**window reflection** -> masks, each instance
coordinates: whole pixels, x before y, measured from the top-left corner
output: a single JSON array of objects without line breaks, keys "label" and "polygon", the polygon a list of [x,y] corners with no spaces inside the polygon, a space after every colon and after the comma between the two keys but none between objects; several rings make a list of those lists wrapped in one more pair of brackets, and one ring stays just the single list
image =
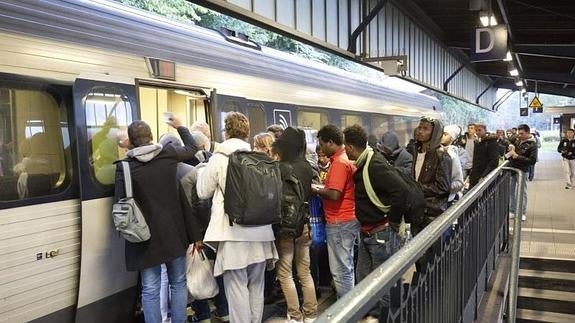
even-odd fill
[{"label": "window reflection", "polygon": [[10,201],[54,194],[63,191],[67,178],[67,163],[70,155],[68,131],[65,111],[61,110],[54,97],[45,91],[4,87],[0,87],[0,201]]},{"label": "window reflection", "polygon": [[121,89],[110,87],[94,87],[90,91],[83,99],[86,116],[86,121],[90,158],[93,174],[96,180],[100,183],[106,185],[113,184],[115,179],[115,165],[113,164],[116,160],[124,158],[126,149],[128,148],[127,135],[127,127],[132,121],[132,109],[128,98]]}]

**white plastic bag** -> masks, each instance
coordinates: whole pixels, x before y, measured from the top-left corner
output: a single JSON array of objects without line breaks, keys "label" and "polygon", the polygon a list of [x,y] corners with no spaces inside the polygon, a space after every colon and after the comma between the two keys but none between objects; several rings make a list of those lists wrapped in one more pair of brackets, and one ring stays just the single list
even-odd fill
[{"label": "white plastic bag", "polygon": [[208,260],[203,250],[201,251],[193,250],[191,254],[187,253],[187,271],[186,276],[188,289],[192,297],[196,300],[208,299],[216,296],[219,291],[217,283],[213,274],[213,261]]}]

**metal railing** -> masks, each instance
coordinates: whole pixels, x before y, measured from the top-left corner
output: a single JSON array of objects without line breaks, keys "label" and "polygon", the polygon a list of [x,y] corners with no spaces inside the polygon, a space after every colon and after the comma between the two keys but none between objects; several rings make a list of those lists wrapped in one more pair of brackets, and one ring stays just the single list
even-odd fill
[{"label": "metal railing", "polygon": [[[386,294],[391,292],[391,303],[387,320],[391,322],[423,322],[427,323],[470,322],[477,318],[477,310],[491,274],[495,268],[498,256],[507,248],[509,239],[509,213],[510,181],[512,173],[508,171],[507,162],[491,173],[471,190],[460,200],[437,218],[389,259],[360,282],[350,291],[320,315],[316,322],[357,322]],[[434,254],[424,267],[414,274],[410,282],[402,283],[401,278],[421,257],[429,248],[433,248]],[[514,238],[511,275],[517,276],[519,260],[519,240]],[[510,297],[516,297],[517,279],[509,279]],[[521,198],[523,186],[517,185],[517,197],[516,210],[520,210],[523,202]],[[508,319],[515,313],[515,299],[510,299]],[[516,232],[520,232],[520,216],[516,222]],[[521,183],[520,171],[516,182]],[[452,232],[448,237],[445,232]]]}]

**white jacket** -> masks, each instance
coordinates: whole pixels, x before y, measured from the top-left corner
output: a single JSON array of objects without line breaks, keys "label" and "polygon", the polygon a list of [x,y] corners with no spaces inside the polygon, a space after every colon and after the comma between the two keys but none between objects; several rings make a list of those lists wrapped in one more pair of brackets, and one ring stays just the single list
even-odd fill
[{"label": "white jacket", "polygon": [[450,145],[445,147],[445,148],[452,160],[451,185],[451,189],[448,201],[453,201],[456,195],[457,195],[463,190],[464,186],[464,181],[461,163],[458,154],[458,146]]},{"label": "white jacket", "polygon": [[[221,154],[215,153],[204,168],[199,171],[197,185],[196,183],[198,198],[204,199],[212,198],[211,218],[204,239],[207,242],[231,241],[258,242],[275,240],[273,231],[271,225],[251,227],[236,225],[231,226],[229,222],[228,217],[224,210],[224,196],[228,161],[228,157]],[[229,154],[238,150],[250,150],[250,144],[242,140],[233,138],[225,141],[218,146],[218,152]]]}]

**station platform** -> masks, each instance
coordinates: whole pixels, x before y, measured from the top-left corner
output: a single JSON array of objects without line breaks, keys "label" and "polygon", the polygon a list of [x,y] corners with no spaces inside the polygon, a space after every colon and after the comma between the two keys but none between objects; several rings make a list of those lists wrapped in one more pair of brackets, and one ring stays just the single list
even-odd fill
[{"label": "station platform", "polygon": [[565,182],[559,153],[548,151],[541,151],[539,155],[539,161],[536,165],[534,180],[528,183],[528,199],[527,220],[523,224],[522,228],[521,257],[527,257],[575,260],[575,189],[565,189]]}]

